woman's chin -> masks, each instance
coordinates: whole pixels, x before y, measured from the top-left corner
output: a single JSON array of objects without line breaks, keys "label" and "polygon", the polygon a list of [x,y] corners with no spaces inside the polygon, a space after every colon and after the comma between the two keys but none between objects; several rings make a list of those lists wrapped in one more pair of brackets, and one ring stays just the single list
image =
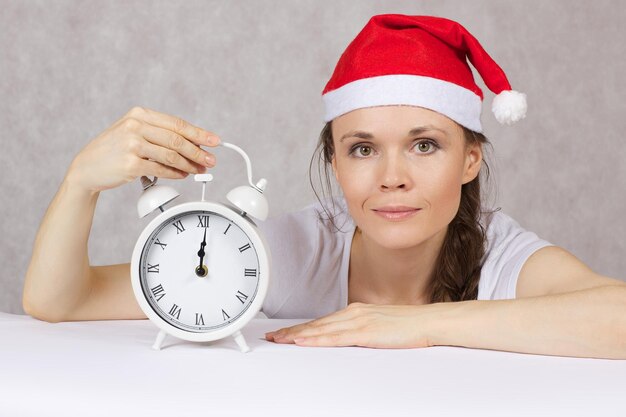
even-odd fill
[{"label": "woman's chin", "polygon": [[436,239],[442,242],[445,237],[445,233],[448,228],[444,225],[440,229],[430,222],[426,228],[423,222],[386,222],[382,223],[378,222],[369,223],[367,228],[359,227],[367,240],[369,239],[377,245],[384,248],[392,250],[407,249],[418,247],[431,239]]},{"label": "woman's chin", "polygon": [[391,230],[379,231],[369,235],[376,243],[376,244],[387,249],[395,250],[412,248],[417,246],[424,242],[423,229],[422,231],[408,227],[402,228],[392,228]]}]

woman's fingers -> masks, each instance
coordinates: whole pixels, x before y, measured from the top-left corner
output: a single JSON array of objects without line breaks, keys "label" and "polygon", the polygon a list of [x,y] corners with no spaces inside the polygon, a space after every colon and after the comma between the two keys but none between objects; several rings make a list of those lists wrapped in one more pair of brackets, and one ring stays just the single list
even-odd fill
[{"label": "woman's fingers", "polygon": [[137,150],[138,156],[149,158],[167,165],[169,165],[184,171],[198,173],[199,166],[212,167],[215,165],[215,157],[189,141],[185,138],[171,131],[143,123],[138,133],[147,141]]},{"label": "woman's fingers", "polygon": [[126,117],[136,118],[154,126],[166,129],[184,137],[197,145],[216,146],[220,143],[220,139],[218,135],[195,126],[181,118],[163,113],[143,107],[133,107],[126,115]]},{"label": "woman's fingers", "polygon": [[137,164],[140,172],[144,175],[149,176],[153,176],[161,178],[180,179],[184,178],[189,174],[186,172],[184,172],[166,165],[164,165],[158,162],[145,160],[141,159]]},{"label": "woman's fingers", "polygon": [[268,340],[272,340],[276,337],[282,338],[300,334],[304,331],[314,329],[328,328],[328,326],[338,326],[337,329],[342,329],[345,324],[351,321],[356,317],[363,314],[364,309],[367,308],[367,304],[357,303],[353,303],[342,310],[328,314],[317,319],[297,325],[266,333],[266,337]]},{"label": "woman's fingers", "polygon": [[355,326],[354,320],[342,320],[338,321],[330,322],[314,326],[309,326],[295,327],[265,334],[267,340],[271,341],[288,340],[292,340],[297,337],[309,337],[345,331],[353,329]]},{"label": "woman's fingers", "polygon": [[144,141],[140,148],[136,151],[136,155],[141,158],[154,161],[162,165],[187,173],[200,173],[205,172],[205,167],[188,160],[172,150]]},{"label": "woman's fingers", "polygon": [[[100,134],[82,149],[72,162],[66,176],[75,184],[87,190],[100,191],[116,187],[129,182],[142,175],[150,175],[167,178],[184,178],[189,173],[205,172],[205,167],[215,166],[215,157],[200,146],[218,146],[221,139],[213,133],[194,126],[180,118],[140,107],[134,107],[129,112]],[[213,160],[207,161],[207,156]]]}]

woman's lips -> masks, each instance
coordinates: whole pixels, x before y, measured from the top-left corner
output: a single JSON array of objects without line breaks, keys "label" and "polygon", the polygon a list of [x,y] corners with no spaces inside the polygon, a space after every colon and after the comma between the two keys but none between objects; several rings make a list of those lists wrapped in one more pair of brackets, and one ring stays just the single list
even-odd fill
[{"label": "woman's lips", "polygon": [[403,220],[407,218],[411,217],[417,213],[421,209],[410,209],[412,210],[400,211],[389,211],[373,210],[376,214],[388,220]]}]

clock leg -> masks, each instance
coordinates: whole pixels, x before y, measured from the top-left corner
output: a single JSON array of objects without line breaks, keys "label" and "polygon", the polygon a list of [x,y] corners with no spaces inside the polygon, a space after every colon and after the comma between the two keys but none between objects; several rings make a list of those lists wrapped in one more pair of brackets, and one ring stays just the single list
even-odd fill
[{"label": "clock leg", "polygon": [[166,334],[166,332],[162,330],[158,333],[155,342],[152,347],[155,350],[161,350],[161,346],[165,338]]},{"label": "clock leg", "polygon": [[239,347],[242,353],[246,353],[250,351],[250,349],[247,344],[244,337],[241,333],[242,332],[238,331],[232,335]]}]

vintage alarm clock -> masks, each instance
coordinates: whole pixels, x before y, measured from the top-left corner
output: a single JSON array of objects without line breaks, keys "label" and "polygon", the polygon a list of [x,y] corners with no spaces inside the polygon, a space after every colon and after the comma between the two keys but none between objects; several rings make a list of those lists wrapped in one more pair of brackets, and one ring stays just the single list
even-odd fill
[{"label": "vintage alarm clock", "polygon": [[183,340],[199,342],[212,341],[232,336],[243,353],[249,350],[241,330],[261,309],[269,284],[271,264],[271,255],[267,244],[251,217],[263,221],[268,216],[268,205],[264,192],[267,182],[264,178],[254,184],[252,180],[250,160],[244,150],[232,144],[223,142],[218,145],[235,150],[243,157],[246,163],[249,185],[238,186],[227,194],[227,199],[232,205],[205,200],[205,187],[214,177],[210,174],[196,174],[194,180],[202,183],[202,196],[200,201],[187,202],[164,210],[163,206],[179,195],[171,186],[156,185],[157,177],[152,180],[144,176],[141,180],[144,190],[137,204],[140,219],[157,209],[162,211],[142,231],[133,250],[131,265],[131,277],[134,294],[141,308],[148,318],[161,329],[152,348],[159,350],[167,333]]}]

